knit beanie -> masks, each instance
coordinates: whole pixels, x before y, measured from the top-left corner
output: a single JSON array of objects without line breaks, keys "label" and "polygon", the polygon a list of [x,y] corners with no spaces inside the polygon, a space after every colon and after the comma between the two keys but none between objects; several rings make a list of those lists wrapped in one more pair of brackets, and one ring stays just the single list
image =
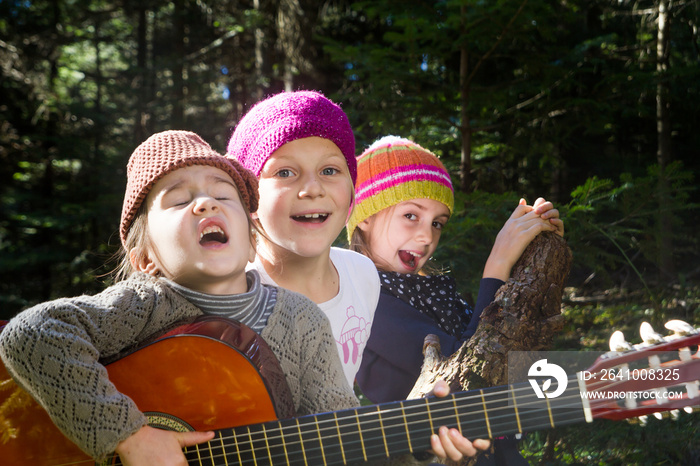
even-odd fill
[{"label": "knit beanie", "polygon": [[259,177],[264,165],[273,152],[285,144],[295,140],[315,136],[327,139],[336,144],[345,157],[354,184],[356,180],[355,139],[347,116],[340,107],[318,92],[312,91],[295,91],[276,94],[254,105],[237,125],[229,141],[227,155],[237,160],[245,167]]},{"label": "knit beanie", "polygon": [[358,169],[358,176],[356,188],[356,206],[347,224],[348,241],[352,238],[352,234],[359,223],[387,208],[408,200],[423,198],[439,201],[447,206],[451,215],[454,208],[454,192],[449,173],[435,155],[412,141],[394,136],[385,136],[372,144],[364,153],[357,157]]},{"label": "knit beanie", "polygon": [[237,188],[242,202],[250,212],[256,212],[258,205],[258,180],[237,162],[217,153],[196,133],[185,131],[164,131],[153,135],[137,147],[130,157],[127,167],[127,183],[121,218],[120,233],[122,244],[126,246],[126,237],[136,214],[156,182],[169,173],[179,168],[197,165],[206,165],[221,169],[231,177]]}]

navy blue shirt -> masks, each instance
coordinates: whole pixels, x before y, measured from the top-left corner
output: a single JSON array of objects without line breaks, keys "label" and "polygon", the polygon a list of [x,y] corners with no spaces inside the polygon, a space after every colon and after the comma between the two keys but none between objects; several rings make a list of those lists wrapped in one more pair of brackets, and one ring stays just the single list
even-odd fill
[{"label": "navy blue shirt", "polygon": [[374,403],[404,400],[410,392],[419,376],[423,360],[422,350],[426,334],[434,334],[439,336],[441,351],[444,356],[449,356],[458,350],[465,341],[475,333],[481,313],[486,306],[492,302],[496,292],[504,282],[497,279],[487,278],[481,280],[479,294],[472,318],[463,334],[458,337],[450,335],[444,331],[428,316],[382,289],[374,319],[368,343],[364,351],[361,365],[356,379],[363,394]]}]

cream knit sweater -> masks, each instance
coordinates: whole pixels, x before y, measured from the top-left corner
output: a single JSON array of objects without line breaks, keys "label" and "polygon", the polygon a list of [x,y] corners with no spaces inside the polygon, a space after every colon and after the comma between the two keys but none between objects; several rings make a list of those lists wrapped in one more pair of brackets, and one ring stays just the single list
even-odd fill
[{"label": "cream knit sweater", "polygon": [[[109,358],[186,318],[203,313],[164,282],[138,272],[127,280],[117,283],[97,295],[60,299],[35,306],[14,317],[0,335],[0,356],[8,370],[21,387],[33,396],[49,414],[56,425],[79,447],[94,458],[102,458],[113,451],[118,444],[147,423],[146,418],[128,397],[116,391],[99,359]],[[279,288],[274,309],[261,334],[277,357],[286,377],[298,415],[326,412],[357,406],[359,402],[345,380],[328,321],[316,305],[302,295]]]}]

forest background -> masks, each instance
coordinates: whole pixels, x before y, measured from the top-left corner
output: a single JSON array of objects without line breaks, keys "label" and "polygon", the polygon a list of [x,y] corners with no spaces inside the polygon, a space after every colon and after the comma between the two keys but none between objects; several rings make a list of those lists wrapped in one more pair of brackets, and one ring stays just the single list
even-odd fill
[{"label": "forest background", "polygon": [[[700,161],[700,2],[696,0],[449,0],[437,1],[183,0],[0,0],[0,320],[32,304],[57,297],[97,292],[110,282],[111,258],[119,246],[118,227],[128,156],[149,134],[171,128],[196,131],[221,152],[241,115],[256,101],[281,90],[316,89],[342,104],[355,130],[358,154],[377,137],[388,134],[408,137],[437,153],[451,172],[458,191],[456,212],[443,235],[436,261],[458,279],[462,293],[472,296],[494,238],[521,196],[532,202],[540,195],[555,203],[563,215],[574,262],[564,300],[565,331],[556,338],[556,350],[604,350],[612,329],[624,330],[632,342],[640,341],[635,329],[645,319],[663,333],[663,322],[676,317],[700,325],[697,174]],[[700,464],[700,429],[697,414],[682,414],[676,421],[651,419],[648,426],[630,422],[604,423],[528,434],[522,452],[535,464]]]}]

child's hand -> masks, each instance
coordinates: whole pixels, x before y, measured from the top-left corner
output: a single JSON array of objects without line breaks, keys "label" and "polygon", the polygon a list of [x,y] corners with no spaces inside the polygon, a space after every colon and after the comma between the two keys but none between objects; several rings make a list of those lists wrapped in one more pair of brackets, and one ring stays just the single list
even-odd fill
[{"label": "child's hand", "polygon": [[144,426],[125,440],[119,443],[115,451],[120,457],[122,464],[127,466],[188,465],[182,450],[185,447],[205,442],[214,438],[214,432],[176,432],[159,429],[148,426]]},{"label": "child's hand", "polygon": [[559,211],[553,208],[552,203],[539,197],[532,206],[527,205],[525,200],[521,199],[518,205],[497,235],[495,242],[485,266],[483,276],[485,278],[495,278],[505,281],[510,277],[512,267],[522,254],[525,249],[538,234],[544,231],[551,231],[563,236],[564,232],[564,223],[559,217]]},{"label": "child's hand", "polygon": [[[442,459],[448,458],[454,461],[460,461],[465,456],[471,457],[476,455],[477,450],[487,450],[490,446],[490,440],[477,439],[472,442],[462,436],[458,429],[441,426],[438,433],[431,436],[431,452]],[[449,388],[446,382],[438,379],[431,393],[439,397],[443,397],[449,395]]]},{"label": "child's hand", "polygon": [[[538,198],[533,205],[536,213],[542,218],[549,221],[549,222],[556,227],[555,233],[562,237],[564,236],[564,223],[559,217],[559,211],[555,209],[552,203],[542,198]],[[525,205],[526,201],[523,199],[520,200],[520,205]]]}]

